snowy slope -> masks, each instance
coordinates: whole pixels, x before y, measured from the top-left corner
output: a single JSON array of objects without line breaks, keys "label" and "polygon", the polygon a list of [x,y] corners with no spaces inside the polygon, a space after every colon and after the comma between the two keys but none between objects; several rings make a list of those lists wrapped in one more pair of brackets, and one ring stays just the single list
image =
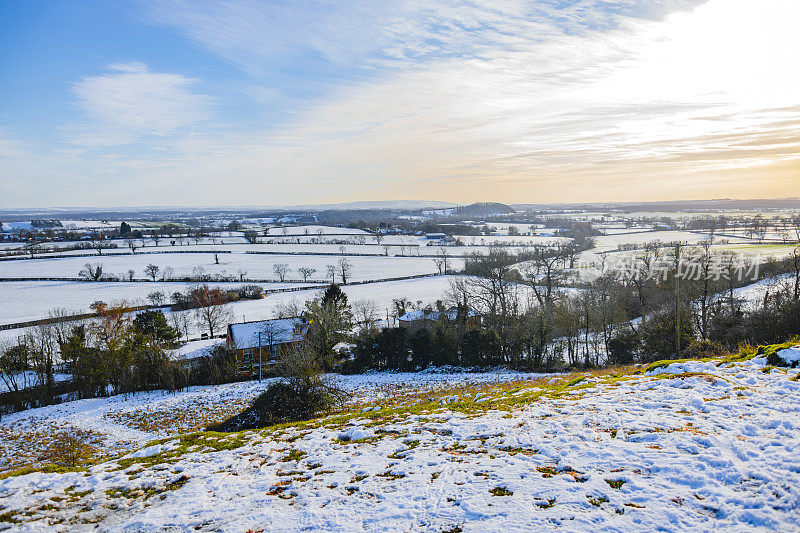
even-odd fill
[{"label": "snowy slope", "polygon": [[[764,372],[764,359],[735,364],[679,363],[653,373],[619,377],[591,375],[571,386],[552,376],[519,382],[516,387],[460,383],[470,375],[448,376],[453,391],[426,391],[415,399],[385,396],[368,411],[360,405],[347,416],[300,427],[238,434],[169,438],[121,461],[111,461],[80,472],[61,474],[36,473],[0,480],[0,500],[5,516],[25,522],[14,527],[30,531],[57,524],[59,529],[94,523],[106,531],[245,531],[353,530],[440,531],[460,526],[465,531],[524,531],[554,529],[573,531],[708,531],[717,529],[798,531],[797,512],[800,507],[800,407],[796,401],[800,383],[791,379],[797,370]],[[372,388],[385,394],[392,384],[389,380]],[[426,401],[419,408],[403,407],[404,402]],[[359,392],[370,395],[369,385]]]}]

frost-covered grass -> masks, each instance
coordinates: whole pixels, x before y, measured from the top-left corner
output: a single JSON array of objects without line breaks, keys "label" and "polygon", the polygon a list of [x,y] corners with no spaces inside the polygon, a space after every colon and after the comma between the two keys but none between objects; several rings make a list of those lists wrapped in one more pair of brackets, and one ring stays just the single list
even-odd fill
[{"label": "frost-covered grass", "polygon": [[[741,361],[672,362],[650,372],[635,367],[560,376],[529,376],[518,374],[378,374],[340,378],[353,397],[346,408],[321,419],[232,434],[197,432],[166,436],[139,445],[140,451],[71,473],[29,473],[0,480],[0,519],[31,530],[57,525],[64,529],[92,523],[105,530],[302,530],[536,530],[556,528],[571,530],[712,530],[717,528],[795,530],[800,496],[800,471],[795,460],[800,449],[800,382],[792,380],[797,370],[774,369],[764,372],[766,359],[758,355]],[[153,397],[127,400],[129,413],[162,404]],[[256,393],[257,386],[239,384],[203,391],[213,399],[221,390]],[[208,410],[220,403],[211,398]]]}]

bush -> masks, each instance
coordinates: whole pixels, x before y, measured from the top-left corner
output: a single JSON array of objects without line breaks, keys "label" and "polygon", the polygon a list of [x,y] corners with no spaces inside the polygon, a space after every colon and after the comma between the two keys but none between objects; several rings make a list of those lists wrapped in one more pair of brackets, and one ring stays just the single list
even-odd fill
[{"label": "bush", "polygon": [[[643,362],[651,362],[670,358],[676,355],[675,339],[676,335],[675,320],[675,311],[659,313],[653,316],[641,327],[642,339]],[[690,315],[682,309],[680,325],[680,347],[688,347],[694,340],[694,333]]]},{"label": "bush", "polygon": [[638,338],[635,332],[627,328],[619,333],[608,342],[608,358],[610,364],[619,365],[629,365],[633,363],[635,354],[639,346]]},{"label": "bush", "polygon": [[55,435],[54,439],[44,453],[41,459],[49,463],[63,467],[72,468],[85,465],[95,453],[95,448],[90,444],[91,438],[91,433],[84,431],[77,430],[73,431],[63,431]]},{"label": "bush", "polygon": [[200,358],[199,362],[192,370],[190,382],[197,385],[216,385],[235,381],[238,377],[238,366],[236,352],[223,344],[218,344],[211,350],[210,355]]},{"label": "bush", "polygon": [[682,353],[682,357],[686,359],[700,359],[718,357],[728,353],[725,347],[716,342],[710,341],[693,341]]},{"label": "bush", "polygon": [[309,350],[308,345],[300,345],[282,354],[281,369],[286,377],[286,381],[273,384],[263,393],[256,398],[248,408],[241,413],[208,429],[215,431],[237,431],[261,428],[279,423],[307,420],[311,419],[328,410],[335,404],[342,401],[342,393],[323,379],[315,354]]}]

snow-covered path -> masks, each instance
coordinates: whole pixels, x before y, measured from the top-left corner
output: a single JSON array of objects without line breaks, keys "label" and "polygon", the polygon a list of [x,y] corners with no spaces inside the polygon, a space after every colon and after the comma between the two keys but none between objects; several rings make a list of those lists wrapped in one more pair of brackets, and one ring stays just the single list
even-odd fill
[{"label": "snow-covered path", "polygon": [[387,400],[376,402],[377,410],[357,411],[347,417],[269,431],[185,437],[139,452],[139,456],[92,467],[88,473],[32,474],[0,480],[0,507],[20,522],[15,528],[37,530],[48,524],[66,529],[96,522],[101,530],[121,531],[194,530],[233,531],[363,530],[442,531],[459,526],[465,531],[525,531],[556,528],[570,530],[673,531],[718,529],[797,531],[800,506],[800,409],[797,370],[767,370],[763,358],[741,363],[676,363],[645,375],[588,375],[571,386],[550,376],[513,385],[489,384],[466,385],[422,405],[409,400],[401,408]]}]

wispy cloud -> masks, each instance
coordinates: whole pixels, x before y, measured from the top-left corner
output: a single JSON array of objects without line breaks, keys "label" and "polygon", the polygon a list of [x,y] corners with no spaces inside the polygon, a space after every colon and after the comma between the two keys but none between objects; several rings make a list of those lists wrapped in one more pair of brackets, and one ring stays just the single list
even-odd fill
[{"label": "wispy cloud", "polygon": [[[363,21],[369,46],[349,48],[350,41],[330,41],[374,69],[369,76],[331,87],[325,97],[296,112],[294,123],[219,149],[210,168],[223,168],[228,160],[235,171],[228,184],[232,194],[263,187],[292,197],[266,177],[289,178],[316,201],[345,193],[363,198],[399,194],[473,200],[491,196],[512,200],[621,199],[749,194],[754,189],[753,174],[800,166],[800,147],[790,139],[800,131],[800,98],[792,88],[800,84],[797,71],[790,68],[792,51],[800,48],[800,41],[791,27],[800,9],[793,0],[766,0],[757,6],[744,0],[712,0],[698,7],[696,2],[475,2],[458,9],[446,2],[408,4],[415,16],[405,15],[372,29],[370,17]],[[246,30],[236,36],[215,26],[242,27],[235,20],[242,12],[260,24],[274,24],[271,11],[257,13],[256,4],[242,1],[223,4],[225,13],[214,12],[214,21],[197,13],[186,18],[185,30],[212,49],[225,42],[225,53],[236,61],[251,62],[277,52],[269,43],[253,41]],[[332,60],[344,60],[328,50],[329,41],[311,44]],[[339,16],[359,18],[364,14],[357,10]],[[336,28],[353,28],[334,17]],[[282,44],[305,38],[301,31]],[[723,175],[726,189],[718,189]],[[321,16],[320,25],[332,21]]]},{"label": "wispy cloud", "polygon": [[137,180],[142,197],[106,198],[107,202],[226,204],[318,203],[348,200],[404,198],[459,200],[561,201],[673,199],[694,197],[800,195],[800,71],[794,67],[800,36],[794,27],[800,16],[797,0],[473,0],[435,0],[343,2],[299,0],[295,2],[143,0],[147,19],[173,29],[244,71],[241,95],[254,109],[281,106],[280,120],[262,126],[209,112],[210,99],[193,91],[195,80],[180,74],[157,73],[138,63],[111,66],[106,73],[81,80],[73,88],[87,121],[68,128],[72,141],[85,146],[132,145],[69,157],[82,160],[88,176]]},{"label": "wispy cloud", "polygon": [[196,80],[177,74],[152,72],[145,64],[133,62],[121,64],[110,65],[106,74],[84,78],[74,84],[73,91],[80,107],[87,115],[86,121],[70,125],[67,130],[71,142],[81,145],[96,146],[110,146],[130,143],[145,136],[166,136],[190,125],[203,121],[209,116],[210,99],[206,96],[191,92],[191,87]]}]

